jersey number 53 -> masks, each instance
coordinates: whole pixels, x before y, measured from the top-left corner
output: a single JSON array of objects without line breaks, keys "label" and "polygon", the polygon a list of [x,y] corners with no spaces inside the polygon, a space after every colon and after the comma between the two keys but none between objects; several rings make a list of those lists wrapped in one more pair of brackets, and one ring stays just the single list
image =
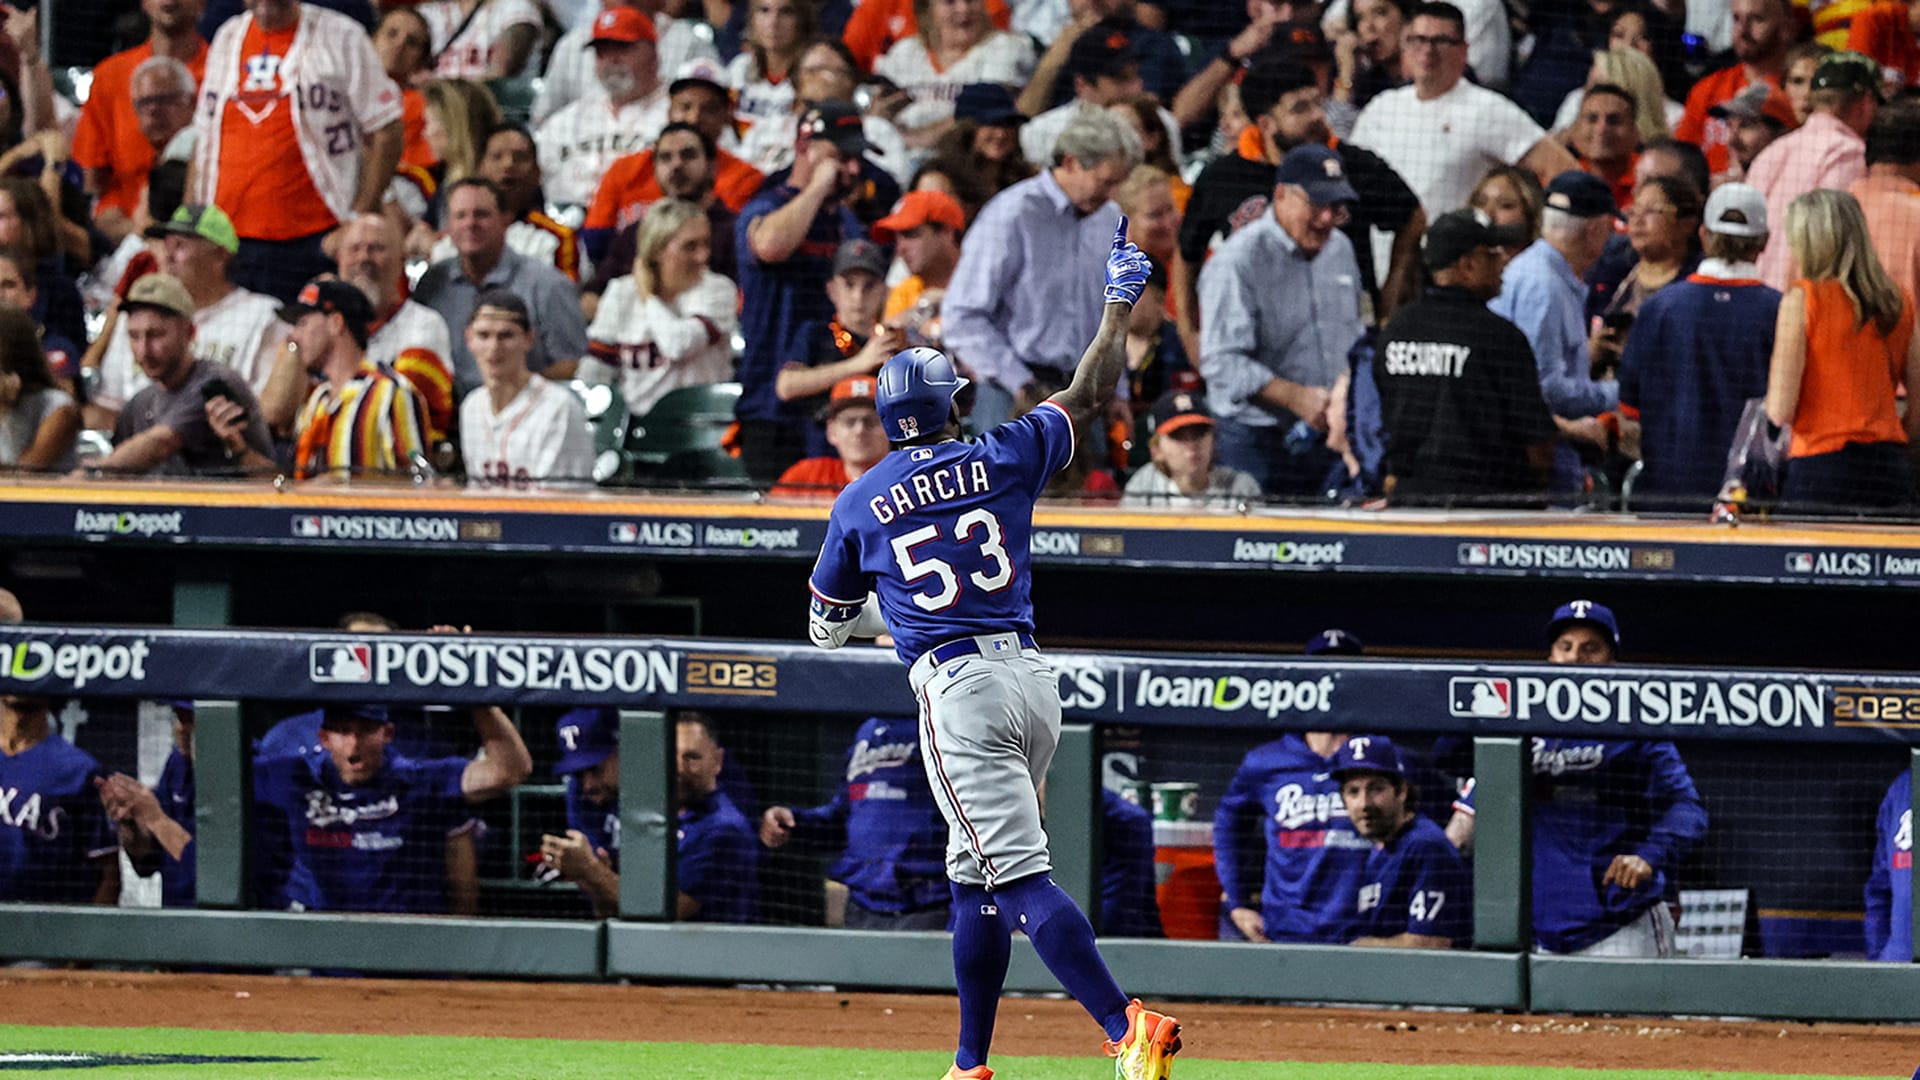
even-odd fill
[{"label": "jersey number 53", "polygon": [[[930,524],[892,538],[891,548],[906,583],[910,585],[931,577],[937,586],[936,591],[914,593],[911,599],[916,606],[927,612],[939,612],[952,607],[961,596],[961,581],[950,561],[936,557],[915,558],[914,549],[942,539],[940,525]],[[990,510],[978,508],[961,515],[953,524],[953,540],[956,545],[969,543],[976,533],[984,533],[976,548],[986,565],[967,575],[967,582],[988,593],[1000,592],[1012,583],[1016,571],[1005,547],[1002,525]]]}]

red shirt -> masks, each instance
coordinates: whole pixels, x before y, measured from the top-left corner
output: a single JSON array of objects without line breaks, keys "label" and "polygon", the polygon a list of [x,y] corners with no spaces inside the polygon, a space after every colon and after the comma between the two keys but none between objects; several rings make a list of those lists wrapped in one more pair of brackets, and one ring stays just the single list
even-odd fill
[{"label": "red shirt", "polygon": [[1898,77],[1898,84],[1888,88],[1909,87],[1920,81],[1920,44],[1910,26],[1908,8],[1905,3],[1881,3],[1852,18],[1846,48],[1872,56],[1882,67],[1884,74]]},{"label": "red shirt", "polygon": [[288,92],[279,75],[279,66],[298,31],[298,24],[272,33],[252,22],[242,44],[238,95],[230,102],[222,121],[221,145],[224,153],[214,202],[229,214],[238,235],[268,241],[297,239],[328,230],[338,222],[316,188],[301,151]]},{"label": "red shirt", "polygon": [[[140,130],[131,92],[131,80],[136,69],[155,54],[150,41],[111,56],[96,65],[90,93],[75,129],[71,151],[72,160],[86,169],[107,170],[109,174],[99,197],[99,208],[115,208],[132,217],[138,209],[156,153]],[[198,85],[204,76],[207,53],[206,43],[197,39],[194,55],[183,59]]]},{"label": "red shirt", "polygon": [[[1683,118],[1675,131],[1675,137],[1699,145],[1706,154],[1711,173],[1717,175],[1725,173],[1732,164],[1728,145],[1729,127],[1725,121],[1711,117],[1707,110],[1736,96],[1749,85],[1743,64],[1736,63],[1704,78],[1694,86],[1688,97]],[[1779,78],[1770,76],[1766,81],[1777,87]]]},{"label": "red shirt", "polygon": [[[653,150],[648,150],[616,159],[604,174],[581,229],[615,232],[638,220],[650,204],[664,197],[653,168]],[[763,174],[745,162],[721,149],[715,161],[715,195],[731,210],[738,214],[758,191],[764,180]]]}]

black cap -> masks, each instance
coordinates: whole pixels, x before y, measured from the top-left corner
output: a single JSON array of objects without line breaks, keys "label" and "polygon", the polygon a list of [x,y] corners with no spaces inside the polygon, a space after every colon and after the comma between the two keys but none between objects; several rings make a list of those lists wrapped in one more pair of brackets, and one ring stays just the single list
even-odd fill
[{"label": "black cap", "polygon": [[857,238],[842,242],[836,250],[832,262],[832,274],[836,277],[853,270],[865,271],[884,281],[891,262],[884,250],[871,240]]},{"label": "black cap", "polygon": [[1100,23],[1086,30],[1073,42],[1065,68],[1068,77],[1078,76],[1091,80],[1101,76],[1126,77],[1130,68],[1138,64],[1134,54],[1132,36],[1122,27],[1113,23]]},{"label": "black cap", "polygon": [[1317,20],[1307,19],[1278,25],[1274,30],[1269,42],[1258,55],[1304,65],[1322,65],[1332,63],[1336,57]]},{"label": "black cap", "polygon": [[971,83],[962,87],[955,101],[954,114],[956,120],[972,120],[983,126],[1017,126],[1025,122],[1026,118],[1016,107],[1014,97],[1005,86],[994,83]]},{"label": "black cap", "polygon": [[1310,87],[1319,87],[1317,77],[1306,67],[1286,57],[1274,54],[1267,54],[1260,56],[1244,73],[1240,81],[1240,97],[1248,117],[1256,117],[1269,111],[1287,94]]},{"label": "black cap", "polygon": [[1582,218],[1606,216],[1621,217],[1612,189],[1600,178],[1582,170],[1567,170],[1555,176],[1547,186],[1545,194],[1545,206]]},{"label": "black cap", "polygon": [[375,315],[371,302],[359,288],[338,278],[315,278],[303,286],[293,303],[280,307],[278,314],[283,321],[292,325],[310,313],[339,314],[345,321],[349,331],[363,348]]},{"label": "black cap", "polygon": [[1469,209],[1458,209],[1442,215],[1427,227],[1423,240],[1423,262],[1429,272],[1437,272],[1451,266],[1465,255],[1479,247],[1505,248],[1518,246],[1525,237],[1520,228],[1493,226],[1480,212]]},{"label": "black cap", "polygon": [[819,138],[829,140],[845,155],[852,157],[864,154],[870,145],[865,137],[861,112],[850,102],[829,100],[813,104],[804,115],[798,127],[799,137],[809,140]]},{"label": "black cap", "polygon": [[1155,402],[1151,409],[1152,431],[1155,435],[1168,434],[1189,426],[1202,425],[1210,428],[1214,426],[1214,419],[1204,395],[1191,390],[1176,390],[1165,394]]},{"label": "black cap", "polygon": [[529,307],[521,296],[509,289],[496,286],[484,290],[477,297],[470,321],[483,315],[515,319],[526,329],[531,330],[531,315]]},{"label": "black cap", "polygon": [[1311,202],[1318,206],[1326,206],[1344,202],[1358,202],[1358,195],[1345,176],[1344,165],[1339,155],[1327,146],[1309,143],[1294,147],[1285,155],[1276,173],[1276,184],[1303,187]]},{"label": "black cap", "polygon": [[1837,89],[1858,94],[1880,94],[1885,84],[1880,66],[1873,58],[1857,51],[1843,50],[1828,54],[1820,59],[1812,76],[1811,89]]}]

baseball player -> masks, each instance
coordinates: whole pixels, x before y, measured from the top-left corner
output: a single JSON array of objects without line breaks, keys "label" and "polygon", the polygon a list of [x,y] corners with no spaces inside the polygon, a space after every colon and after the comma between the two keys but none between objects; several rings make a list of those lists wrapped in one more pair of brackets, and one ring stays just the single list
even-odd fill
[{"label": "baseball player", "polygon": [[1157,894],[1152,813],[1108,788],[1102,788],[1102,848],[1100,926],[1105,936],[1159,938],[1164,936]]},{"label": "baseball player", "polygon": [[117,839],[93,783],[102,773],[96,760],[51,729],[52,700],[41,697],[0,695],[0,901],[117,904],[120,880]]},{"label": "baseball player", "polygon": [[1878,812],[1876,827],[1877,836],[1872,871],[1865,888],[1867,956],[1870,960],[1905,963],[1915,960],[1912,933],[1912,773],[1904,768],[1889,787]]},{"label": "baseball player", "polygon": [[463,457],[470,480],[521,486],[546,481],[585,483],[592,480],[594,457],[592,437],[582,401],[563,384],[533,375],[526,363],[534,343],[530,312],[525,302],[510,289],[495,287],[481,293],[464,336],[484,384],[469,393],[461,405],[459,428]]},{"label": "baseball player", "polygon": [[1396,746],[1387,737],[1359,736],[1349,739],[1335,755],[1331,776],[1340,787],[1344,806],[1357,834],[1371,843],[1353,906],[1362,930],[1354,945],[1414,948],[1451,948],[1471,935],[1471,878],[1459,853],[1436,822],[1413,811],[1410,772]]},{"label": "baseball player", "polygon": [[927,781],[917,726],[913,720],[875,717],[863,722],[847,755],[845,780],[828,803],[804,810],[772,805],[761,815],[760,840],[768,849],[778,849],[793,841],[810,847],[844,832],[844,852],[827,873],[849,891],[844,925],[850,929],[889,930],[944,930],[948,927],[951,896],[945,876],[944,852],[947,830]]},{"label": "baseball player", "polygon": [[[1672,956],[1674,919],[1664,898],[1672,883],[1669,872],[1707,832],[1708,815],[1674,743],[1668,741],[1535,738],[1530,740],[1534,782],[1532,902],[1536,947],[1548,952],[1589,956],[1661,958]],[[1589,600],[1574,600],[1557,608],[1548,625],[1549,663],[1605,666],[1616,661],[1620,638],[1616,617],[1609,607]],[[1474,790],[1470,783],[1456,803],[1446,834],[1464,849],[1471,844]]]},{"label": "baseball player", "polygon": [[159,874],[163,907],[195,907],[196,898],[196,857],[194,853],[195,795],[193,768],[194,702],[182,700],[169,703],[175,715],[175,743],[152,790],[122,772],[94,781],[108,816],[118,827],[119,843],[133,869],[142,877]]},{"label": "baseball player", "polygon": [[946,866],[954,902],[954,959],[961,1014],[958,1049],[947,1079],[983,1080],[1013,930],[1023,930],[1050,971],[1107,1031],[1106,1050],[1122,1080],[1164,1079],[1181,1044],[1178,1021],[1128,1000],[1104,964],[1086,916],[1054,881],[1036,793],[1057,746],[1061,713],[1056,676],[1034,643],[1029,548],[1033,502],[1074,452],[1076,424],[1088,423],[1108,404],[1125,369],[1126,322],[1150,272],[1150,261],[1128,242],[1122,216],[1106,263],[1103,319],[1068,388],[973,443],[960,442],[961,422],[952,397],[967,384],[940,351],[920,346],[896,354],[880,368],[876,404],[893,450],[839,495],[811,581],[810,639],[821,648],[837,648],[857,631],[878,632],[864,601],[871,590],[920,703],[920,735],[929,783],[949,828]]},{"label": "baseball player", "polygon": [[[1350,736],[1339,733],[1292,733],[1249,751],[1215,810],[1214,831],[1216,872],[1226,895],[1231,922],[1240,937],[1250,941],[1345,943],[1360,935],[1360,919],[1353,902],[1371,845],[1355,831],[1331,772],[1333,761]],[[1249,835],[1257,826],[1259,840]]]},{"label": "baseball player", "polygon": [[556,722],[556,735],[563,754],[554,767],[555,774],[564,778],[567,831],[564,836],[544,835],[540,856],[557,876],[577,884],[599,917],[608,917],[618,911],[620,827],[618,801],[619,788],[618,713],[610,708],[578,708],[562,714]]}]

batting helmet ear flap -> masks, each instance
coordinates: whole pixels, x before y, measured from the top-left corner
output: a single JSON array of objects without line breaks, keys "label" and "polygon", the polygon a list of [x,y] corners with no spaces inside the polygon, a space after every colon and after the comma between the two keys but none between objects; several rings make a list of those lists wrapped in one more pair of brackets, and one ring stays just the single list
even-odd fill
[{"label": "batting helmet ear flap", "polygon": [[876,381],[876,405],[885,432],[890,442],[903,442],[937,433],[944,428],[953,413],[953,397],[970,382],[959,376],[951,359],[939,350],[922,346],[900,351],[883,364]]}]

